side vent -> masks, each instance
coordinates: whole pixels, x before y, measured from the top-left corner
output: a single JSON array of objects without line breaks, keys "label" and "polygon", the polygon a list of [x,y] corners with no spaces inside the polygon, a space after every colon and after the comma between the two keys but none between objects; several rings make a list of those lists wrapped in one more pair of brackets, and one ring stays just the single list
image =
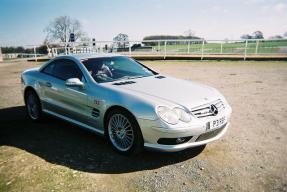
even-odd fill
[{"label": "side vent", "polygon": [[92,111],[92,116],[95,117],[99,117],[100,113],[101,112],[97,109],[93,108]]},{"label": "side vent", "polygon": [[164,76],[157,76],[154,78],[160,79],[167,78]]},{"label": "side vent", "polygon": [[115,83],[112,85],[124,85],[136,83],[135,81],[125,81],[121,82]]}]

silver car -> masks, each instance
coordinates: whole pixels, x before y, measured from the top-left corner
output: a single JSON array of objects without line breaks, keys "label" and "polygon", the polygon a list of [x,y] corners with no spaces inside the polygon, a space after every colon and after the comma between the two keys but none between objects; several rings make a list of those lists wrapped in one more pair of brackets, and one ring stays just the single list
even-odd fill
[{"label": "silver car", "polygon": [[231,108],[222,94],[213,88],[196,82],[177,79],[160,74],[145,66],[137,61],[125,56],[109,54],[84,54],[76,55],[60,56],[50,60],[39,68],[33,68],[22,73],[21,77],[23,94],[28,114],[33,121],[40,121],[44,113],[52,115],[105,136],[115,150],[122,154],[137,154],[145,147],[163,151],[178,151],[206,144],[222,137],[227,130],[231,113]]}]

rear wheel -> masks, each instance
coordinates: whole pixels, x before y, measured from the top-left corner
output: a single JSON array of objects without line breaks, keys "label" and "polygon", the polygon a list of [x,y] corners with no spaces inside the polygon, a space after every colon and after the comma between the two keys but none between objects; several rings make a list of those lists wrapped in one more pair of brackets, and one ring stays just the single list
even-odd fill
[{"label": "rear wheel", "polygon": [[34,121],[40,121],[42,116],[42,110],[40,101],[36,92],[32,90],[28,90],[26,94],[25,93],[25,98],[26,110],[29,118]]},{"label": "rear wheel", "polygon": [[118,109],[116,109],[109,113],[107,119],[107,129],[106,127],[107,136],[113,148],[113,149],[122,154],[127,155],[137,154],[142,151],[143,147],[143,138],[141,133],[140,128],[135,118],[128,112],[124,110]]}]

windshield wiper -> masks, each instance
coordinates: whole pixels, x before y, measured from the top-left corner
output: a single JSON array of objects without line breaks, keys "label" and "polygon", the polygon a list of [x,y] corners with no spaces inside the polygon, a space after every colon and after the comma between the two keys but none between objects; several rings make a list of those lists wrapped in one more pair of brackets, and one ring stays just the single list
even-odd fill
[{"label": "windshield wiper", "polygon": [[124,76],[122,77],[114,80],[116,81],[120,80],[129,79],[130,76]]},{"label": "windshield wiper", "polygon": [[128,79],[134,79],[138,78],[147,77],[143,75],[139,75],[137,76],[129,76]]}]

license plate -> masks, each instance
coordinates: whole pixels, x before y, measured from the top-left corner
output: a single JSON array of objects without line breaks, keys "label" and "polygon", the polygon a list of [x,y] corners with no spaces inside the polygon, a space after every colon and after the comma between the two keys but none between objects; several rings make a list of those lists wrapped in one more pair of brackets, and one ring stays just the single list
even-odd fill
[{"label": "license plate", "polygon": [[212,121],[208,123],[210,124],[210,129],[215,129],[220,127],[226,123],[226,117],[224,116],[220,118]]}]

